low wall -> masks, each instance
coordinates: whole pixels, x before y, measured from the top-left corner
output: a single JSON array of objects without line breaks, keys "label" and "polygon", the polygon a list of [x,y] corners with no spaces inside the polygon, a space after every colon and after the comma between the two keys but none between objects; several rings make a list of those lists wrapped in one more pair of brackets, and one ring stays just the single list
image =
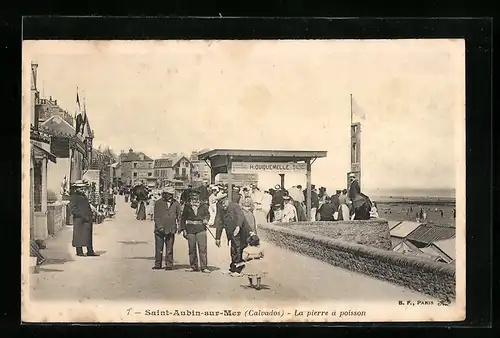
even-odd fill
[{"label": "low wall", "polygon": [[288,229],[308,232],[319,235],[347,242],[351,242],[372,247],[379,248],[385,250],[392,250],[388,221],[384,219],[370,219],[372,220],[361,221],[357,220],[353,221],[335,221],[329,222],[325,221],[313,222],[279,223],[278,225]]},{"label": "low wall", "polygon": [[62,227],[66,225],[66,219],[67,215],[66,210],[68,202],[66,201],[56,201],[58,202],[51,203],[47,205],[47,222],[48,234],[53,235],[60,231]]},{"label": "low wall", "polygon": [[48,238],[47,219],[47,213],[45,212],[34,212],[34,239],[37,240],[45,240]]},{"label": "low wall", "polygon": [[449,302],[455,298],[455,266],[432,261],[424,258],[409,256],[395,252],[344,241],[272,224],[259,225],[259,233],[265,241],[272,243],[277,246],[322,260],[334,266],[343,268],[406,287],[413,290],[429,295],[443,301]]}]

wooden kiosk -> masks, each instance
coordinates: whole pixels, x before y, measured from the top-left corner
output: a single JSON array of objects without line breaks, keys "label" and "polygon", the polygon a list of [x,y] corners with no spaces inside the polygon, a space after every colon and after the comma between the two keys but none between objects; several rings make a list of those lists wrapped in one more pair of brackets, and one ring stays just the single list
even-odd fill
[{"label": "wooden kiosk", "polygon": [[310,219],[311,209],[311,166],[317,158],[325,158],[327,155],[327,151],[302,151],[280,150],[242,150],[220,149],[214,149],[197,154],[198,158],[205,161],[210,168],[211,172],[211,183],[214,184],[217,174],[222,173],[228,174],[228,197],[232,201],[232,173],[239,173],[273,172],[281,175],[281,186],[284,187],[286,173],[297,172],[305,172],[307,179],[307,193],[308,197],[306,202],[308,219]]}]

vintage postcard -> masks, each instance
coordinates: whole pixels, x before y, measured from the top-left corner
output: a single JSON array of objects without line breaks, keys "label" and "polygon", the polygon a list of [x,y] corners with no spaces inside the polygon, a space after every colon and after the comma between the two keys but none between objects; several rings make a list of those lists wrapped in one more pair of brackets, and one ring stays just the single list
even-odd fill
[{"label": "vintage postcard", "polygon": [[411,40],[69,41],[23,41],[22,208],[22,322],[153,322],[157,323],[286,322],[342,322],[459,321],[465,320],[465,229],[465,44],[463,40],[419,39]]}]

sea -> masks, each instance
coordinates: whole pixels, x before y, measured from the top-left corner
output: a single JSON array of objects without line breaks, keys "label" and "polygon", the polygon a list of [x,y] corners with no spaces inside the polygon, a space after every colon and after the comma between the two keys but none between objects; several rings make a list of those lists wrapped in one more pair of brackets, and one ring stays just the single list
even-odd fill
[{"label": "sea", "polygon": [[449,188],[432,188],[428,189],[420,188],[398,188],[394,189],[377,189],[373,190],[365,189],[363,192],[369,196],[373,200],[381,202],[406,203],[420,203],[420,202],[428,204],[455,204],[456,198],[456,194],[455,189]]},{"label": "sea", "polygon": [[394,189],[378,189],[372,190],[366,189],[366,194],[370,196],[387,197],[404,197],[413,198],[422,197],[445,198],[455,198],[456,193],[455,189],[451,188],[433,188],[429,189],[423,188],[398,188]]}]

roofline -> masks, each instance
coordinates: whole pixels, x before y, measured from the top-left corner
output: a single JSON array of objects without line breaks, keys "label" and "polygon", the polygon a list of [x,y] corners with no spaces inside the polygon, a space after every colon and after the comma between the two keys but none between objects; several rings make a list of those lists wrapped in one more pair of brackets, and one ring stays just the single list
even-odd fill
[{"label": "roofline", "polygon": [[[215,156],[248,156],[253,157],[252,153],[256,154],[264,152],[264,153],[268,152],[270,155],[259,155],[264,156],[274,157],[272,156],[281,157],[286,156],[302,158],[323,158],[327,156],[327,151],[318,151],[296,150],[273,150],[259,149],[261,150],[253,149],[213,149],[198,154],[198,158],[203,160],[208,159]],[[280,152],[282,155],[275,154]],[[246,154],[240,154],[242,153],[248,153]]]},{"label": "roofline", "polygon": [[175,167],[177,164],[178,163],[184,158],[185,159],[191,164],[191,162],[186,156],[182,155],[176,162],[172,164],[172,167]]},{"label": "roofline", "polygon": [[53,115],[48,118],[48,119],[43,122],[42,122],[41,126],[43,126],[50,120],[56,118],[54,117],[58,117],[65,123],[70,127],[76,132],[76,131],[75,127],[68,123],[65,119],[58,115]]}]

